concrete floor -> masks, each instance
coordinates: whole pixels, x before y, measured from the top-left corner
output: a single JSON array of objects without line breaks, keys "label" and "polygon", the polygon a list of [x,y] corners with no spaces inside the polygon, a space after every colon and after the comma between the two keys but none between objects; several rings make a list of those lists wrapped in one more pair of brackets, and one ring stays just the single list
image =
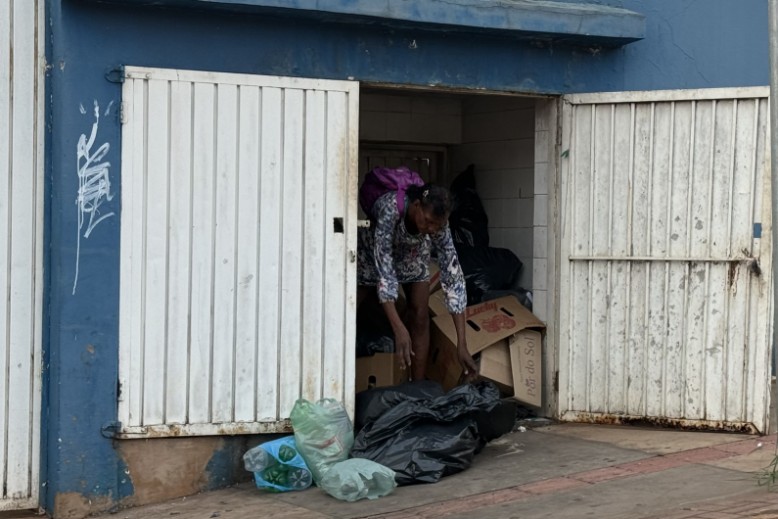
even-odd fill
[{"label": "concrete floor", "polygon": [[[336,518],[401,519],[449,518],[540,519],[620,518],[641,519],[778,519],[778,488],[772,489],[758,484],[758,476],[776,457],[777,392],[774,383],[770,435],[761,437],[738,434],[689,432],[666,429],[578,424],[538,425],[538,421],[527,422],[529,429],[510,433],[490,443],[466,471],[433,484],[399,487],[390,495],[373,501],[339,502],[316,487],[300,492],[269,494],[246,484],[152,505],[116,511],[95,517],[99,519],[169,519],[174,518],[211,519],[332,519]],[[0,519],[32,516],[0,512]]]},{"label": "concrete floor", "polygon": [[[607,518],[703,517],[713,519],[744,517],[778,517],[778,495],[758,485],[755,475],[771,462],[776,453],[775,436],[757,437],[733,434],[689,432],[619,426],[560,424],[508,434],[489,444],[467,471],[444,479],[437,484],[402,487],[389,496],[372,501],[349,503],[338,501],[317,488],[282,494],[267,494],[247,484],[156,505],[151,505],[100,516],[104,519],[168,519],[172,517],[238,519],[273,517],[277,519],[372,518],[390,519],[446,517],[450,519],[481,518],[566,519],[590,517]],[[733,503],[758,515],[742,515],[742,511],[721,512],[722,508]]]}]

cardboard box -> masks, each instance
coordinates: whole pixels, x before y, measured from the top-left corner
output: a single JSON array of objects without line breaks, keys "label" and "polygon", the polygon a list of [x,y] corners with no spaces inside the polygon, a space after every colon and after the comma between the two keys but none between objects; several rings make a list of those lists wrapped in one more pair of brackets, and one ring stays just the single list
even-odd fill
[{"label": "cardboard box", "polygon": [[401,370],[399,364],[397,356],[392,353],[377,353],[372,356],[364,357],[357,357],[355,369],[356,373],[355,390],[357,392],[363,391],[372,387],[382,387],[396,385],[406,381],[409,375],[409,370]]},{"label": "cardboard box", "polygon": [[[466,308],[466,334],[469,352],[473,355],[481,352],[480,376],[492,379],[505,386],[513,386],[516,399],[531,405],[540,405],[541,373],[540,365],[542,333],[546,325],[519,303],[515,297],[508,296]],[[449,315],[440,315],[433,318],[428,373],[429,378],[438,382],[447,390],[459,384],[462,377],[462,372],[456,351],[457,337],[453,321]]]},{"label": "cardboard box", "polygon": [[482,351],[480,356],[479,371],[480,375],[508,388],[513,388],[513,376],[510,351],[509,348],[509,339],[503,339]]},{"label": "cardboard box", "polygon": [[527,329],[511,337],[509,346],[514,392],[515,399],[537,407],[541,406],[542,376],[542,335],[540,331]]},{"label": "cardboard box", "polygon": [[446,298],[445,294],[442,290],[438,290],[430,295],[428,307],[430,316],[433,317],[450,314],[446,305]]}]

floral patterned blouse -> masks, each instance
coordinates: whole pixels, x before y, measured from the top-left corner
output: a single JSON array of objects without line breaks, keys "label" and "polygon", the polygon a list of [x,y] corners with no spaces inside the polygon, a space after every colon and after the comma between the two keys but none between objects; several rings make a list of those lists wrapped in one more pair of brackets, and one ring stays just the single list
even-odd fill
[{"label": "floral patterned blouse", "polygon": [[[359,228],[358,261],[358,283],[362,285],[377,286],[378,297],[381,303],[397,300],[399,284],[427,281],[430,277],[429,270],[430,260],[434,252],[441,273],[441,284],[446,296],[446,304],[449,311],[453,314],[463,313],[467,303],[464,275],[461,269],[448,225],[435,234],[427,235],[409,233],[397,208],[395,192],[389,192],[378,198],[373,207],[374,220],[370,229]],[[406,197],[406,208],[409,203]]]}]

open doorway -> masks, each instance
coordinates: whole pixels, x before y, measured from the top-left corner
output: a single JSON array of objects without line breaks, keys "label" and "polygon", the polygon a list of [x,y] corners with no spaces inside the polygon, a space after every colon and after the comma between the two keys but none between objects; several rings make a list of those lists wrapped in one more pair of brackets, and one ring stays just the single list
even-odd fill
[{"label": "open doorway", "polygon": [[[471,166],[475,180],[475,189],[488,219],[488,247],[510,251],[520,264],[515,285],[526,292],[525,304],[543,320],[547,320],[547,232],[548,181],[545,177],[552,169],[545,166],[549,157],[536,155],[537,136],[553,125],[549,120],[538,123],[537,118],[550,118],[554,116],[550,110],[537,110],[556,101],[526,96],[412,90],[395,88],[363,86],[360,90],[359,171],[360,186],[365,174],[375,166],[405,166],[419,173],[423,179],[451,188],[453,181]],[[536,302],[536,291],[541,297]]]},{"label": "open doorway", "polygon": [[362,88],[360,92],[360,146],[359,167],[360,183],[366,171],[377,165],[397,166],[405,165],[421,174],[422,178],[448,187],[458,174],[473,163],[476,180],[476,188],[489,219],[489,246],[508,248],[522,261],[521,284],[531,289],[533,282],[533,247],[535,183],[535,112],[536,98],[521,96],[489,95],[410,91],[396,89]]}]

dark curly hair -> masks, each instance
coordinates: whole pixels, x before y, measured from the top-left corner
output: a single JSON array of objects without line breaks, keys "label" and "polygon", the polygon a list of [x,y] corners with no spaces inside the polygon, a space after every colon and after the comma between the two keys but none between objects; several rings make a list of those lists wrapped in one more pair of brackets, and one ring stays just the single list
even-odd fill
[{"label": "dark curly hair", "polygon": [[441,218],[445,218],[450,214],[452,206],[451,196],[448,190],[444,187],[429,183],[422,186],[411,186],[407,188],[406,193],[411,202],[418,200],[421,202],[423,209],[431,211],[434,216]]}]

